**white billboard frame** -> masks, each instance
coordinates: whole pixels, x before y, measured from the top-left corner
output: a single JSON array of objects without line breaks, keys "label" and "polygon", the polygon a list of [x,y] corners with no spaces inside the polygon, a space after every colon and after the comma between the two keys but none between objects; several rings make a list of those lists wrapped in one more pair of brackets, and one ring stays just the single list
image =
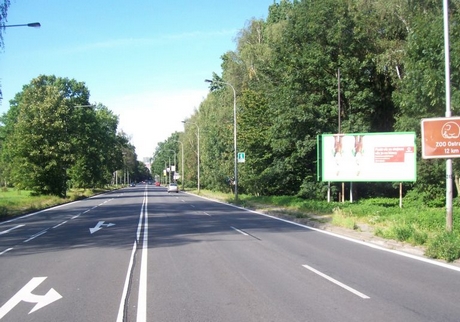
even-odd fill
[{"label": "white billboard frame", "polygon": [[323,134],[318,137],[318,179],[324,182],[416,182],[416,151],[415,132],[384,132],[382,133],[362,133],[340,134]]}]

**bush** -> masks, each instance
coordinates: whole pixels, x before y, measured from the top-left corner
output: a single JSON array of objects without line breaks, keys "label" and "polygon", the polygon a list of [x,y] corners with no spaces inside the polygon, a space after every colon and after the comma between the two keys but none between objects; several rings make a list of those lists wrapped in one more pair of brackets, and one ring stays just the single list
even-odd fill
[{"label": "bush", "polygon": [[437,235],[431,240],[429,242],[426,250],[425,255],[431,258],[438,259],[443,259],[447,261],[447,262],[451,262],[460,258],[460,239],[458,235],[448,232],[444,232],[438,235]]},{"label": "bush", "polygon": [[332,223],[337,226],[344,227],[349,229],[356,230],[358,229],[358,224],[357,226],[356,222],[352,216],[348,216],[343,210],[337,207],[338,208],[334,208],[333,212]]}]

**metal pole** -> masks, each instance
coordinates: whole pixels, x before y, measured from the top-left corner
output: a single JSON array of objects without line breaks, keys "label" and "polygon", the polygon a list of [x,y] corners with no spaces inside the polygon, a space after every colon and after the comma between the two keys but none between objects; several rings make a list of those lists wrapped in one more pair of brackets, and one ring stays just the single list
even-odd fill
[{"label": "metal pole", "polygon": [[11,25],[5,25],[3,26],[4,28],[9,27],[27,27],[40,28],[41,26],[42,25],[38,22],[34,22],[36,23],[19,24]]},{"label": "metal pole", "polygon": [[340,93],[341,89],[340,88],[340,69],[338,69],[338,104],[338,134],[342,133],[341,132],[341,106]]},{"label": "metal pole", "polygon": [[[239,201],[238,200],[238,170],[237,163],[238,165],[237,153],[238,155],[237,148],[237,120],[236,99],[236,92],[234,87],[229,83],[221,81],[216,81],[216,83],[219,83],[227,85],[231,87],[233,91],[233,100],[234,102],[233,107],[234,129],[234,177],[235,191],[234,189],[235,197],[235,202]],[[214,83],[214,81],[206,79],[205,82]]]},{"label": "metal pole", "polygon": [[200,129],[197,123],[185,121],[181,121],[185,124],[186,123],[194,124],[197,128],[197,184],[198,194],[200,191]]},{"label": "metal pole", "polygon": [[[169,151],[174,153],[174,163],[175,169],[174,174],[175,174],[177,170],[176,169],[177,166],[176,161],[176,151],[174,150],[169,150]],[[171,164],[170,166],[170,173],[171,171]],[[176,182],[175,178],[173,178],[174,180],[174,182]],[[170,181],[171,183],[171,180]]]},{"label": "metal pole", "polygon": [[[338,68],[337,78],[338,86],[338,134],[342,133],[341,132],[341,103],[340,94],[341,90],[340,85],[340,68]],[[344,203],[345,189],[345,185],[342,181],[342,203]],[[351,189],[350,190],[351,192]]]},{"label": "metal pole", "polygon": [[233,86],[227,83],[227,85],[228,85],[232,88],[234,96],[234,147],[234,166],[235,186],[235,202],[239,201],[238,200],[238,181],[237,152],[237,125],[236,104],[236,92]]},{"label": "metal pole", "polygon": [[182,191],[184,191],[185,190],[184,185],[185,179],[184,162],[184,147],[182,142],[178,140],[176,141],[181,144],[182,152],[181,164],[182,180]]},{"label": "metal pole", "polygon": [[197,128],[198,134],[197,139],[198,137],[198,141],[197,150],[198,148],[197,155],[197,175],[198,175],[197,179],[198,193],[200,192],[200,131],[198,126],[195,122],[195,124]]},{"label": "metal pole", "polygon": [[[448,0],[443,0],[444,24],[445,62],[445,71],[446,93],[446,106],[445,117],[451,117],[451,103],[450,80],[450,56],[449,33],[448,6]],[[453,211],[452,200],[453,191],[452,164],[452,159],[447,159],[446,162],[446,230],[450,232],[452,231],[453,219],[452,215]]]}]

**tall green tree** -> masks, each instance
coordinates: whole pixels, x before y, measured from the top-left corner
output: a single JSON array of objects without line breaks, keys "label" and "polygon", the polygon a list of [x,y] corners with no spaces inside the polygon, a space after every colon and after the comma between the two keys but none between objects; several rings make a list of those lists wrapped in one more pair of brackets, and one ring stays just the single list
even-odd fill
[{"label": "tall green tree", "polygon": [[[19,112],[11,134],[7,137],[2,151],[10,156],[12,178],[14,183],[21,188],[30,188],[37,192],[65,196],[66,192],[67,176],[66,174],[71,165],[72,157],[72,146],[70,142],[71,127],[69,122],[71,118],[70,111],[73,104],[68,101],[68,97],[58,84],[62,86],[68,83],[54,77],[40,76],[24,87],[17,107]],[[73,94],[87,101],[87,97],[80,97],[89,92],[78,83],[77,89]],[[71,87],[65,86],[68,94]]]},{"label": "tall green tree", "polygon": [[32,189],[38,193],[65,196],[68,186],[90,188],[103,185],[110,182],[113,172],[122,167],[122,149],[128,145],[128,141],[117,135],[118,118],[102,104],[95,106],[89,104],[89,91],[83,83],[72,79],[41,75],[23,87],[23,91],[17,94],[11,102],[10,110],[3,115],[1,131],[2,175],[4,180],[20,188]]}]

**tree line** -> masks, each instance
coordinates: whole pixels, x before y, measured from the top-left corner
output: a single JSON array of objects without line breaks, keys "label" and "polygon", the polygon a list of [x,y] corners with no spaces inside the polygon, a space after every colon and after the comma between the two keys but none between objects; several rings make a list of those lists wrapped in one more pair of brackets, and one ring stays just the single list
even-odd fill
[{"label": "tree line", "polygon": [[[190,186],[197,184],[197,128],[200,128],[200,160],[201,186],[212,190],[231,191],[233,172],[233,91],[225,82],[235,87],[237,104],[238,152],[246,152],[246,162],[239,165],[239,191],[257,195],[298,195],[307,198],[325,198],[326,184],[316,180],[317,155],[316,136],[325,133],[351,133],[413,131],[417,133],[418,158],[417,182],[405,185],[407,196],[427,202],[442,202],[445,194],[445,162],[441,160],[422,160],[420,156],[420,123],[422,118],[443,117],[445,113],[445,76],[443,14],[442,2],[431,0],[335,0],[295,1],[282,0],[269,6],[267,19],[250,19],[237,36],[236,49],[222,54],[222,75],[214,74],[208,95],[185,125],[184,132],[172,134],[166,141],[159,144],[153,170],[157,174],[164,167],[161,155],[166,150],[174,149],[180,155],[182,147],[177,141],[183,142],[185,179]],[[458,114],[460,99],[459,85],[460,77],[460,29],[459,0],[451,0],[449,4],[451,73],[452,115]],[[359,196],[393,196],[400,192],[390,183],[367,183],[352,185]],[[458,187],[459,162],[454,162],[455,181]]]},{"label": "tree line", "polygon": [[117,131],[118,125],[118,117],[104,105],[99,103],[94,105],[89,103],[89,91],[83,82],[61,77],[40,75],[28,84],[10,101],[10,109],[0,117],[0,179],[3,186],[31,190],[38,194],[49,194],[64,197],[69,188],[94,188],[103,187],[109,184],[127,183],[128,177],[130,181],[146,180],[151,176],[144,163],[138,162],[134,147],[125,133]]},{"label": "tree line", "polygon": [[[138,161],[134,146],[129,142],[130,138],[122,131],[118,131],[118,117],[103,104],[89,104],[89,91],[83,82],[55,76],[40,75],[25,86],[10,102],[10,109],[0,117],[0,184],[4,187],[14,187],[20,189],[29,189],[38,194],[49,194],[65,197],[68,188],[95,188],[114,184],[151,179],[150,171],[144,163]],[[3,33],[11,0],[0,0],[0,49],[4,48]],[[2,100],[2,93],[0,88],[0,105]]]}]

